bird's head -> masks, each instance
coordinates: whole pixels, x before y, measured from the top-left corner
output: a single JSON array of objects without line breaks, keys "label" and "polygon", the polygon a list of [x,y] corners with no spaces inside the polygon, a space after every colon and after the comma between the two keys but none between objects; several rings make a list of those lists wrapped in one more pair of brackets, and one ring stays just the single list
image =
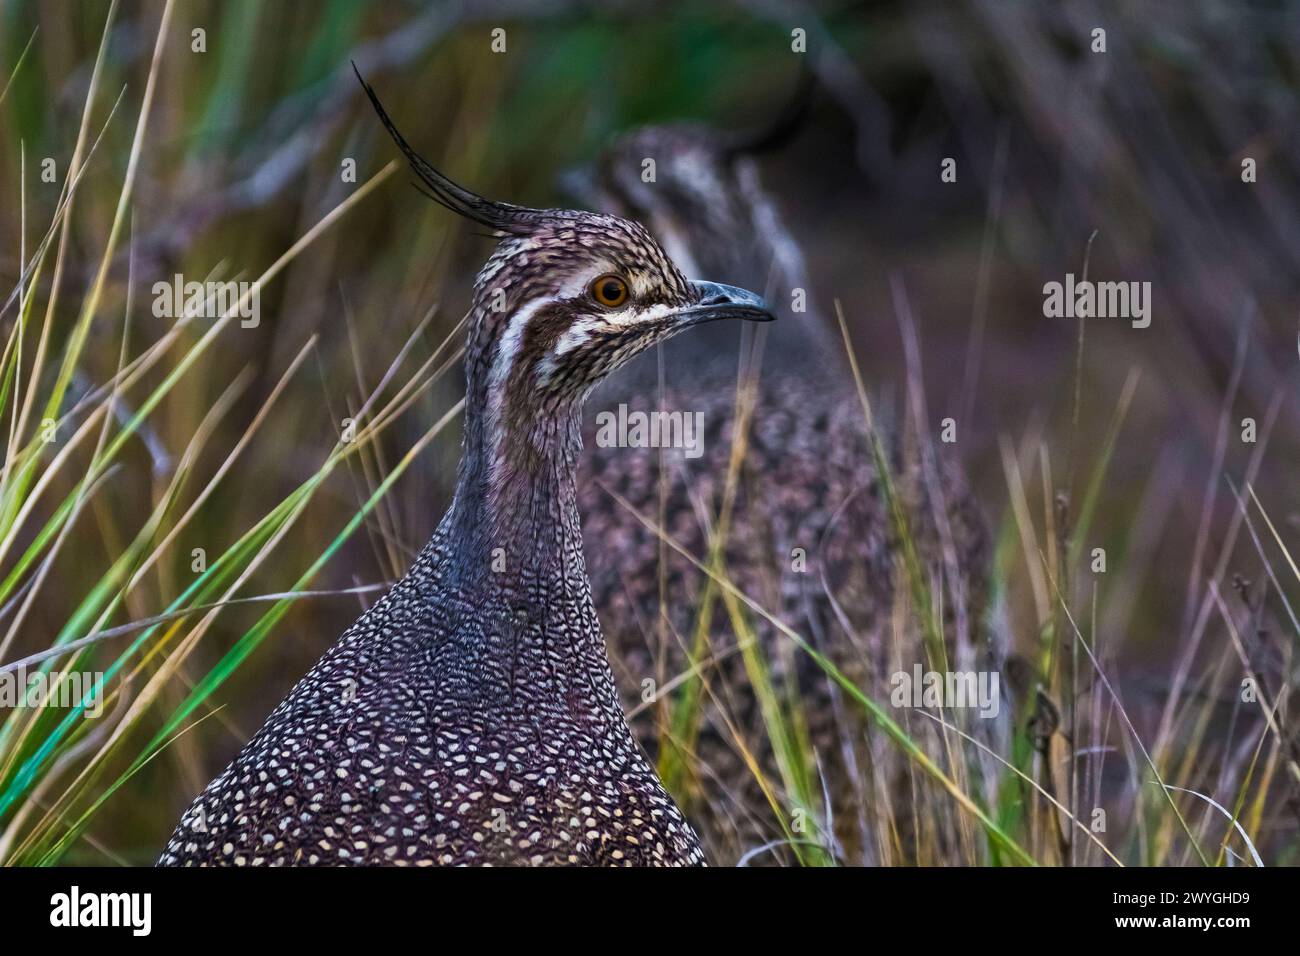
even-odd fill
[{"label": "bird's head", "polygon": [[771,320],[774,316],[760,297],[752,292],[714,282],[687,278],[641,224],[620,217],[574,210],[537,209],[488,200],[451,181],[418,155],[399,133],[371,88],[362,81],[377,113],[433,200],[492,231],[500,243],[476,279],[466,363],[471,409],[479,397],[487,406],[489,416],[540,416],[573,410],[602,379],[646,348],[695,325],[722,319]]}]

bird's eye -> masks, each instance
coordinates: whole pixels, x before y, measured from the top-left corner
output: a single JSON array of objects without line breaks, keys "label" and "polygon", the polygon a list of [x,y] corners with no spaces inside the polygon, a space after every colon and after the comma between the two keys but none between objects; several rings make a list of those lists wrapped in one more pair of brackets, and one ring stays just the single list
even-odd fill
[{"label": "bird's eye", "polygon": [[625,303],[629,294],[628,286],[625,280],[615,274],[605,274],[595,279],[590,286],[590,294],[594,300],[603,306],[613,308],[619,307]]}]

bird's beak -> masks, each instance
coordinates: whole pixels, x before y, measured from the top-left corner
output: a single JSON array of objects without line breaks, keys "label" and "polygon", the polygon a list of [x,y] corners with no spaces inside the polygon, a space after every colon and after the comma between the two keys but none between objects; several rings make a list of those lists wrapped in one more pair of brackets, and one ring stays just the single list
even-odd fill
[{"label": "bird's beak", "polygon": [[691,281],[690,287],[696,302],[676,312],[676,317],[683,327],[723,319],[739,319],[764,322],[775,320],[775,316],[763,298],[750,291],[736,287],[707,281]]}]

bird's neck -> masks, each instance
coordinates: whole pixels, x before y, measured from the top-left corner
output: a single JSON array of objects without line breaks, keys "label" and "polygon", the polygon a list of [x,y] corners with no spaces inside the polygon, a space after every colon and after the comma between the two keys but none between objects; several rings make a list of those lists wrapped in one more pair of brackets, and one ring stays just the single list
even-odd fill
[{"label": "bird's neck", "polygon": [[502,710],[532,722],[555,717],[627,736],[586,572],[576,491],[576,469],[581,448],[580,408],[545,414],[508,407],[493,415],[492,406],[475,395],[471,378],[462,460],[454,500],[437,533],[439,599],[452,610],[444,616],[445,634],[434,656],[441,683],[476,709]]},{"label": "bird's neck", "polygon": [[[462,556],[473,573],[481,570],[474,559],[485,554],[495,566],[486,582],[492,586],[511,579],[529,563],[540,565],[563,555],[563,549],[582,539],[576,500],[577,463],[581,450],[581,419],[576,410],[530,418],[525,414],[510,416],[508,411],[497,420],[485,415],[467,414],[463,453],[454,501],[448,517]],[[507,575],[502,578],[501,557],[505,558]]]}]

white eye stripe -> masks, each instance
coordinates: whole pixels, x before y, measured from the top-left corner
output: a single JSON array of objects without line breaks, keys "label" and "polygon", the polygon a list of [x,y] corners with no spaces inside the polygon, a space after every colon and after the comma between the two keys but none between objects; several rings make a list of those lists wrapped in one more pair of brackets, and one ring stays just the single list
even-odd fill
[{"label": "white eye stripe", "polygon": [[604,315],[587,317],[575,322],[560,336],[552,350],[553,355],[564,355],[574,350],[592,338],[592,333],[604,329],[626,329],[648,322],[652,322],[669,314],[675,310],[669,305],[657,304],[646,308],[627,308]]},{"label": "white eye stripe", "polygon": [[648,307],[625,309],[603,316],[599,324],[621,328],[628,327],[659,319],[675,311],[675,307],[665,304],[655,304]]},{"label": "white eye stripe", "polygon": [[601,325],[600,320],[595,318],[586,318],[575,322],[559,337],[552,351],[554,355],[563,355],[572,351],[590,338],[590,333]]}]

